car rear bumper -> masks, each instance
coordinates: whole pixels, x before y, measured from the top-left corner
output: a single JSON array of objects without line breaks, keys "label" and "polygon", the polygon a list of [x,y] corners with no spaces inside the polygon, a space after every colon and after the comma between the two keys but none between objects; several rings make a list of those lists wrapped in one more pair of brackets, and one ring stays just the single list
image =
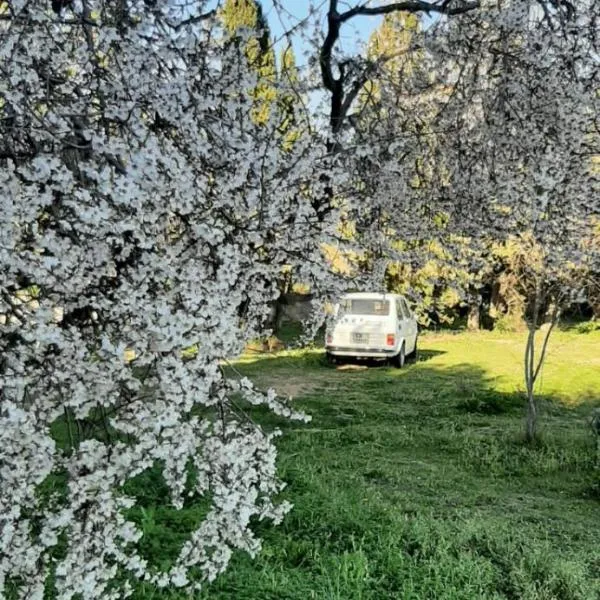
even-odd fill
[{"label": "car rear bumper", "polygon": [[377,348],[367,348],[345,347],[327,345],[326,348],[327,353],[334,356],[341,356],[361,358],[384,358],[393,357],[398,353],[398,349],[394,348],[387,349]]}]

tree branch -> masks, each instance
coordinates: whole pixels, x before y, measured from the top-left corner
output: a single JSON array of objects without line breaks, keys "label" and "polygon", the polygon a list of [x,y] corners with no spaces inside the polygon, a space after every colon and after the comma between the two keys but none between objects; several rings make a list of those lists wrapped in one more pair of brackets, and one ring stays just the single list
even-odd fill
[{"label": "tree branch", "polygon": [[401,2],[396,2],[382,6],[370,7],[365,4],[357,6],[339,15],[339,21],[342,23],[357,15],[373,16],[389,14],[393,12],[401,11],[415,13],[415,12],[436,13],[450,15],[456,15],[465,13],[474,10],[480,6],[480,1],[478,0],[463,3],[457,6],[451,6],[451,2],[444,2],[440,4],[426,2],[419,0],[408,0]]},{"label": "tree branch", "polygon": [[323,82],[326,89],[334,93],[336,80],[333,75],[331,60],[332,52],[334,46],[339,36],[339,32],[341,23],[339,19],[340,15],[337,11],[337,0],[330,0],[330,4],[327,17],[328,19],[328,29],[327,34],[320,51],[320,63]]},{"label": "tree branch", "polygon": [[213,9],[205,13],[193,16],[186,19],[177,23],[169,21],[164,21],[167,25],[176,31],[188,25],[192,25],[209,19],[213,17],[216,13],[216,10]]},{"label": "tree branch", "polygon": [[357,81],[347,96],[344,89],[346,78],[342,67],[337,79],[333,72],[332,55],[334,46],[339,38],[341,25],[356,16],[363,15],[384,15],[399,11],[414,13],[419,12],[453,15],[461,14],[474,10],[480,6],[480,0],[474,0],[460,3],[456,5],[450,0],[438,3],[419,0],[406,0],[402,2],[394,2],[383,6],[369,7],[366,3],[360,4],[342,13],[338,12],[338,0],[329,0],[329,6],[327,14],[327,33],[320,50],[319,57],[323,86],[331,93],[330,130],[335,134],[339,132],[352,102],[360,90]]},{"label": "tree branch", "polygon": [[558,299],[553,310],[552,319],[550,325],[547,331],[546,331],[541,352],[533,377],[534,383],[538,377],[544,362],[551,333],[557,324],[560,313],[559,304]]}]

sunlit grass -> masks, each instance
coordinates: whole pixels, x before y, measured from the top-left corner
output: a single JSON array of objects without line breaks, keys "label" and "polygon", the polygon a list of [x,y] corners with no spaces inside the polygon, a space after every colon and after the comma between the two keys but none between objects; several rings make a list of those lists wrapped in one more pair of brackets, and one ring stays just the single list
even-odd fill
[{"label": "sunlit grass", "polygon": [[[399,371],[387,366],[345,371],[325,367],[322,348],[246,354],[234,367],[264,387],[273,386],[314,417],[310,424],[286,423],[256,409],[252,415],[265,426],[283,428],[279,459],[281,476],[289,485],[282,496],[296,505],[280,527],[256,524],[265,546],[256,560],[237,554],[229,571],[204,591],[200,598],[239,599],[450,599],[501,598],[541,600],[576,598],[587,600],[600,597],[600,504],[597,492],[597,455],[588,423],[593,408],[600,405],[600,332],[581,334],[558,331],[552,340],[548,359],[539,388],[542,426],[540,443],[531,447],[522,442],[524,404],[521,367],[524,338],[523,334],[438,334],[421,336],[421,361]],[[159,485],[141,481],[137,484],[144,512],[139,514],[145,533],[143,555],[160,564],[174,555],[186,532],[205,513],[205,503],[190,502],[180,514],[169,508]],[[161,592],[139,585],[135,598],[185,598],[176,592]]]},{"label": "sunlit grass", "polygon": [[[568,404],[577,404],[595,398],[600,399],[600,331],[579,335],[572,332],[557,331],[552,333],[546,360],[536,387],[537,394],[551,395]],[[476,364],[494,379],[494,387],[497,391],[508,392],[524,389],[523,362],[526,334],[498,334],[490,332],[479,333],[431,335],[427,337],[428,349],[445,349],[447,353],[436,358],[435,364],[442,366],[455,366],[458,360],[468,364]],[[543,333],[537,335],[536,355],[541,351]]]}]

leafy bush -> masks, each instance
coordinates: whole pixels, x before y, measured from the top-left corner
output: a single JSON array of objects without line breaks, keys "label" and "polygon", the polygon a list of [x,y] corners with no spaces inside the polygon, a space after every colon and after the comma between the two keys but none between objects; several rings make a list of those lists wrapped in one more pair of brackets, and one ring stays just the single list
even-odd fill
[{"label": "leafy bush", "polygon": [[510,314],[502,314],[494,323],[494,330],[502,333],[506,333],[523,331],[526,327],[526,325],[521,315],[508,313]]},{"label": "leafy bush", "polygon": [[575,328],[576,332],[581,334],[585,334],[600,330],[600,321],[592,320],[578,324]]}]

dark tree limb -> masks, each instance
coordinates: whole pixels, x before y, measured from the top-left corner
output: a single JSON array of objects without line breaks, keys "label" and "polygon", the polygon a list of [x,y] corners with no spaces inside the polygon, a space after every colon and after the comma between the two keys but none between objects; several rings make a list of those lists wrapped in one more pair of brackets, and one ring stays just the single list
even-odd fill
[{"label": "dark tree limb", "polygon": [[216,15],[216,10],[210,10],[205,13],[199,14],[188,18],[179,22],[173,23],[175,22],[166,21],[166,24],[174,30],[178,30],[183,28],[189,25],[193,25],[207,20],[211,18]]},{"label": "dark tree limb", "polygon": [[401,2],[395,2],[381,6],[371,7],[364,5],[359,5],[341,14],[340,17],[342,23],[357,15],[367,15],[372,16],[389,14],[393,12],[401,11],[414,13],[418,12],[447,14],[451,16],[466,13],[480,6],[479,0],[461,3],[456,6],[451,6],[452,3],[447,1],[440,3],[425,2],[420,0],[409,0]]},{"label": "dark tree limb", "polygon": [[336,78],[333,69],[333,49],[339,37],[341,25],[356,16],[389,14],[397,11],[435,13],[450,15],[458,15],[474,10],[480,6],[479,0],[474,0],[457,4],[449,0],[439,3],[416,0],[408,0],[401,2],[394,2],[381,6],[370,7],[365,3],[360,4],[342,13],[338,12],[338,0],[329,0],[329,6],[327,16],[327,33],[320,50],[319,58],[323,85],[330,92],[331,98],[330,121],[331,132],[335,135],[340,131],[353,101],[366,80],[366,76],[360,77],[346,92],[346,72],[343,65],[338,66],[339,74]]}]

